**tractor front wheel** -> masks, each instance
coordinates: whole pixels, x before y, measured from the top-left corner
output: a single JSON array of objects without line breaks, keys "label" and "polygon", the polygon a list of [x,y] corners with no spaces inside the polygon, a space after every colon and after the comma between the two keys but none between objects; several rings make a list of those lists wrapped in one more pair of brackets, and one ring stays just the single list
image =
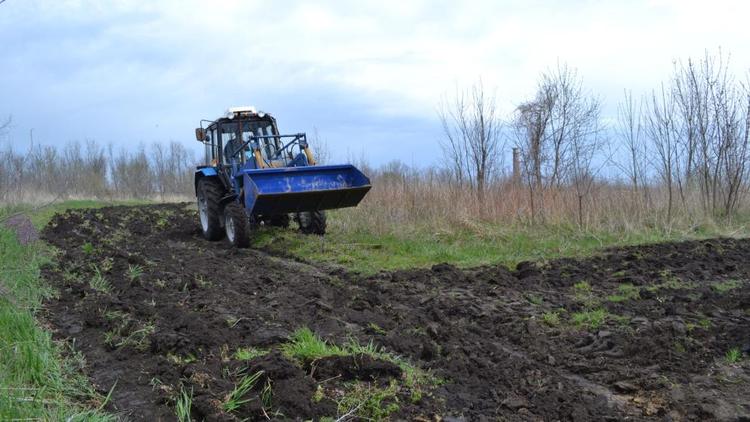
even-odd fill
[{"label": "tractor front wheel", "polygon": [[238,248],[247,248],[250,243],[250,236],[251,228],[249,220],[244,210],[239,204],[233,202],[226,205],[224,210],[225,224],[224,223],[227,238],[230,244]]},{"label": "tractor front wheel", "polygon": [[300,231],[305,234],[311,234],[324,235],[326,231],[326,215],[324,211],[315,211],[311,212],[301,212],[297,214],[297,222],[298,222]]},{"label": "tractor front wheel", "polygon": [[220,240],[224,235],[221,225],[222,216],[219,202],[222,196],[223,189],[218,180],[207,178],[199,179],[197,193],[197,198],[200,221],[203,234],[206,239],[213,241]]}]

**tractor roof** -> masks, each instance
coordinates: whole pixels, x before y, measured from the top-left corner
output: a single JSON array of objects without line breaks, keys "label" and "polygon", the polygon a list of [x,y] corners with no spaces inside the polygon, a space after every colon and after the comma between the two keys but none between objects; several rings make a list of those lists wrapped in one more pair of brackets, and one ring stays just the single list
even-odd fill
[{"label": "tractor roof", "polygon": [[230,107],[225,114],[225,117],[229,118],[238,117],[244,115],[253,115],[258,114],[256,108],[253,106],[237,106],[235,107]]},{"label": "tractor roof", "polygon": [[264,120],[275,120],[271,114],[261,111],[257,111],[255,107],[251,106],[243,106],[239,107],[230,107],[224,115],[210,122],[210,124],[219,123],[225,123],[230,122],[236,119],[241,120],[253,119]]}]

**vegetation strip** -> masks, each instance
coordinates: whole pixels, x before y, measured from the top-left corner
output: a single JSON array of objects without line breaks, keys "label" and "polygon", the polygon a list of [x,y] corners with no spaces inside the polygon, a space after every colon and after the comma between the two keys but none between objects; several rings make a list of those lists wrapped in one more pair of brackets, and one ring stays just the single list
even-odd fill
[{"label": "vegetation strip", "polygon": [[[80,371],[85,362],[82,356],[67,348],[66,344],[53,341],[49,332],[38,323],[36,316],[43,300],[56,294],[40,278],[40,269],[56,253],[39,240],[22,246],[11,230],[0,227],[0,309],[0,420],[115,420],[100,410],[106,398],[96,393]],[[34,221],[38,227],[44,221],[44,216],[35,215]],[[6,209],[1,211],[0,215],[11,213]]]}]

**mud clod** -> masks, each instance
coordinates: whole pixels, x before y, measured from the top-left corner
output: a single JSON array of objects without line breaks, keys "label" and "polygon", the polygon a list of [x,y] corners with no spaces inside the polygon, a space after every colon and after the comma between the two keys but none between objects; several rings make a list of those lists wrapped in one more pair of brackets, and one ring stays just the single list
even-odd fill
[{"label": "mud clod", "polygon": [[311,364],[313,377],[317,380],[324,380],[334,378],[340,378],[345,381],[354,380],[372,381],[376,380],[400,377],[402,372],[399,366],[391,362],[375,359],[367,355],[351,355],[349,356],[333,356],[320,359]]}]

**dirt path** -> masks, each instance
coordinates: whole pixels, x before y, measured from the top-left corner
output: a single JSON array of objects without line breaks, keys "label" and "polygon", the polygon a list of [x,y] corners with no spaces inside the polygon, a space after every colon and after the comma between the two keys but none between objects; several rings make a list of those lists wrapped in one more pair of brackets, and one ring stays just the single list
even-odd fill
[{"label": "dirt path", "polygon": [[[441,381],[416,398],[399,397],[392,419],[539,420],[736,420],[750,417],[750,285],[750,240],[722,239],[617,249],[589,259],[520,264],[516,272],[500,266],[463,270],[444,264],[425,269],[383,273],[363,280],[343,272],[271,256],[259,251],[230,249],[222,243],[211,243],[201,239],[195,214],[176,205],[118,207],[71,212],[54,217],[42,236],[61,251],[56,264],[46,269],[44,275],[60,292],[59,299],[47,302],[47,319],[85,355],[87,373],[103,392],[115,386],[111,409],[139,420],[175,419],[174,400],[180,385],[193,391],[193,416],[210,420],[266,420],[270,408],[277,419],[307,419],[342,415],[329,394],[347,386],[341,374],[362,373],[366,364],[340,359],[318,364],[320,371],[291,362],[277,350],[296,328],[305,326],[334,343],[371,342],[409,360]],[[243,374],[262,369],[273,387],[271,403],[248,403],[231,413],[220,406]],[[239,362],[231,352],[248,347],[269,350],[270,354]],[[394,374],[382,368],[368,372],[373,383],[387,385]],[[729,363],[725,356],[732,348],[746,355],[743,362]]]}]

